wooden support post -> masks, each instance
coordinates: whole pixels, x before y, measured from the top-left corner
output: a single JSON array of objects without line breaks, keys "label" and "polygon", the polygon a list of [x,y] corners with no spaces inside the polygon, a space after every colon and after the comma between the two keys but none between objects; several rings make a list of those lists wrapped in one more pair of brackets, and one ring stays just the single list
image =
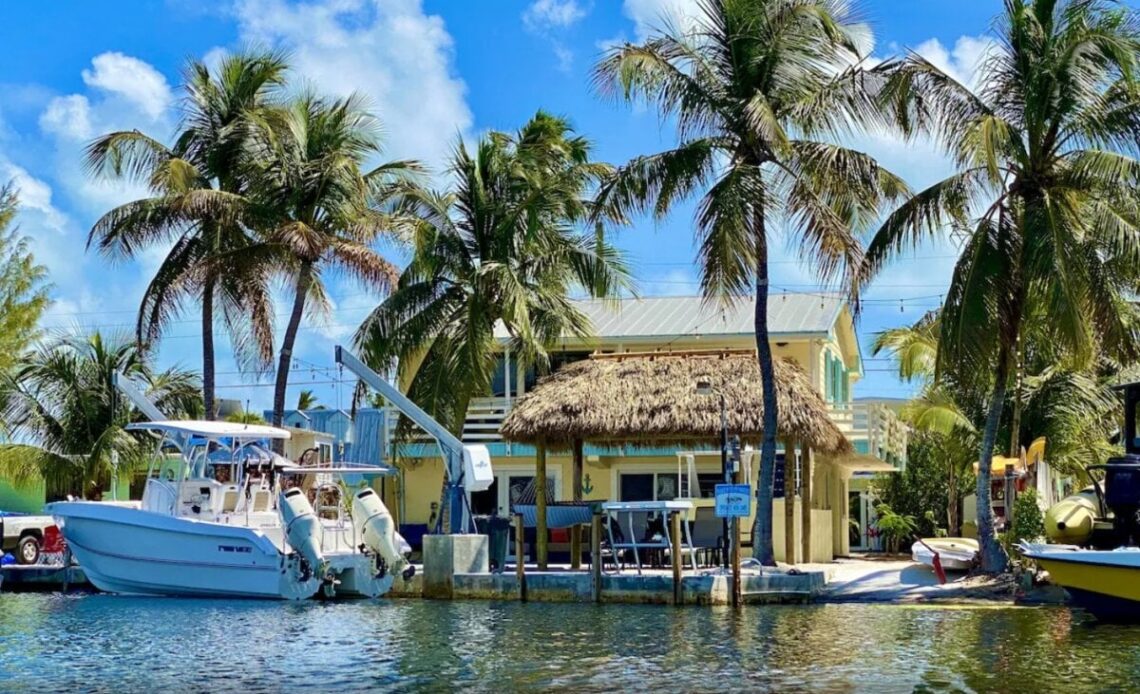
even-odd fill
[{"label": "wooden support post", "polygon": [[601,539],[603,531],[602,516],[599,512],[593,514],[591,526],[591,561],[593,594],[593,598],[596,603],[600,603],[602,594],[602,565],[603,559],[601,553]]},{"label": "wooden support post", "polygon": [[520,601],[527,602],[527,589],[525,571],[525,554],[524,525],[523,516],[520,514],[515,514],[515,545],[516,573],[519,590]]},{"label": "wooden support post", "polygon": [[[733,517],[731,525],[732,535],[731,539],[732,591],[732,604],[734,608],[742,606],[741,547],[741,521],[740,517]],[[734,474],[733,484],[741,484],[743,480],[742,466],[738,465]]]},{"label": "wooden support post", "polygon": [[673,586],[673,605],[683,605],[682,566],[683,557],[682,552],[681,518],[679,513],[673,512],[670,516],[671,556],[672,560]]},{"label": "wooden support post", "polygon": [[536,561],[539,570],[546,570],[548,565],[547,499],[546,450],[545,445],[540,443],[537,447],[536,458],[535,490],[536,494]]},{"label": "wooden support post", "polygon": [[789,439],[784,445],[785,450],[784,459],[784,479],[785,561],[789,564],[795,564],[795,499],[795,443]]},{"label": "wooden support post", "polygon": [[802,558],[805,563],[810,563],[812,559],[812,488],[813,466],[813,453],[810,447],[805,444],[803,448],[801,466],[801,505],[802,527]]},{"label": "wooden support post", "polygon": [[1004,474],[1004,504],[1006,525],[1007,529],[1011,527],[1014,519],[1014,505],[1016,494],[1016,475],[1013,464],[1006,464]]},{"label": "wooden support post", "polygon": [[[574,441],[573,450],[572,495],[572,501],[581,502],[583,493],[583,458],[584,448],[583,441],[579,439]],[[571,568],[578,571],[581,567],[582,541],[582,529],[580,525],[575,525],[570,528],[571,540]]]}]

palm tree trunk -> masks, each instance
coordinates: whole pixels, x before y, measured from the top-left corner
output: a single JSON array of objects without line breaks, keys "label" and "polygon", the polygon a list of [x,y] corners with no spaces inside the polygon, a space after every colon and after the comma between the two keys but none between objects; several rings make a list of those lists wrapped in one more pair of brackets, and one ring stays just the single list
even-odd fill
[{"label": "palm tree trunk", "polygon": [[769,338],[767,305],[769,292],[767,258],[767,242],[763,206],[759,203],[754,207],[753,218],[756,252],[756,293],[754,315],[754,329],[763,396],[763,427],[758,482],[756,492],[757,505],[752,534],[753,556],[764,565],[775,566],[772,531],[773,495],[778,414],[773,358]]},{"label": "palm tree trunk", "polygon": [[1020,435],[1021,413],[1022,357],[1019,339],[1017,351],[1017,360],[1015,366],[1014,393],[1012,408],[1011,436],[1009,457],[1017,459],[1020,455]]},{"label": "palm tree trunk", "polygon": [[1007,388],[1008,370],[1008,355],[1003,353],[999,357],[997,376],[989,405],[979,458],[979,468],[976,485],[978,537],[980,545],[981,567],[984,572],[997,573],[1005,569],[1008,563],[1008,558],[996,537],[990,496],[991,484],[991,470],[993,451]]},{"label": "palm tree trunk", "polygon": [[[283,339],[276,375],[272,425],[281,427],[285,406],[285,400],[293,349],[308,292],[312,281],[312,262],[303,262],[298,272],[295,288],[295,295],[292,309]],[[283,442],[275,441],[275,447],[280,447]]]},{"label": "palm tree trunk", "polygon": [[948,523],[947,532],[949,536],[956,537],[960,535],[958,519],[958,481],[953,462],[949,466],[949,476],[947,496],[947,519]]},{"label": "palm tree trunk", "polygon": [[214,328],[213,310],[214,306],[214,293],[216,280],[213,275],[208,273],[204,283],[202,295],[202,343],[203,395],[206,420],[214,420],[217,415],[215,368]]}]

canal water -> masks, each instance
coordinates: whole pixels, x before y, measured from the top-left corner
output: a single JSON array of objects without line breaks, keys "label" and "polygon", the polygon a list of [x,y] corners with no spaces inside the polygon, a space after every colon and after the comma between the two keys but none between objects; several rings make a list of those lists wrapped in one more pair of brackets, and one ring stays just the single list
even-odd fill
[{"label": "canal water", "polygon": [[958,608],[852,604],[747,608],[737,614],[727,609],[403,600],[324,604],[130,598],[99,595],[0,594],[0,691],[274,691],[314,686],[320,691],[524,691],[570,688],[586,691],[824,690],[829,691],[1105,691],[1135,688],[1140,681],[1140,627],[1098,625],[1079,612],[1061,608]]}]

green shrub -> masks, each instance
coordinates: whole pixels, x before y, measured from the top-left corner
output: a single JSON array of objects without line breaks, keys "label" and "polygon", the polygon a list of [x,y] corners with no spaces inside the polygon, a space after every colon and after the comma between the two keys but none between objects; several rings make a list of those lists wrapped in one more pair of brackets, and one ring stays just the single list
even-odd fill
[{"label": "green shrub", "polygon": [[1011,557],[1018,556],[1017,547],[1022,540],[1035,541],[1045,536],[1045,530],[1043,516],[1039,506],[1036,491],[1032,489],[1028,489],[1017,496],[1013,506],[1013,520],[1002,537],[1003,543]]},{"label": "green shrub", "polygon": [[887,553],[897,554],[900,543],[909,540],[914,536],[917,524],[913,516],[896,513],[887,504],[880,504],[876,507],[877,519],[876,523],[880,536],[884,539]]}]

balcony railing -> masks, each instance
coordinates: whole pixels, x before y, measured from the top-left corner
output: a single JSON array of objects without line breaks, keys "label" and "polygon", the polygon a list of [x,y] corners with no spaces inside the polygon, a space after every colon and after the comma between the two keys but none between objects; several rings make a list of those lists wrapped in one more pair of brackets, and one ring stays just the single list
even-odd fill
[{"label": "balcony railing", "polygon": [[[897,464],[905,460],[908,440],[908,428],[891,409],[881,404],[875,403],[856,402],[852,403],[828,403],[828,413],[832,420],[856,447],[867,454]],[[499,427],[509,411],[511,401],[504,397],[475,398],[470,404],[462,438],[465,442],[486,444],[502,442]],[[399,414],[394,408],[387,408],[388,431],[394,434]],[[412,436],[412,442],[430,442],[426,436]]]}]

